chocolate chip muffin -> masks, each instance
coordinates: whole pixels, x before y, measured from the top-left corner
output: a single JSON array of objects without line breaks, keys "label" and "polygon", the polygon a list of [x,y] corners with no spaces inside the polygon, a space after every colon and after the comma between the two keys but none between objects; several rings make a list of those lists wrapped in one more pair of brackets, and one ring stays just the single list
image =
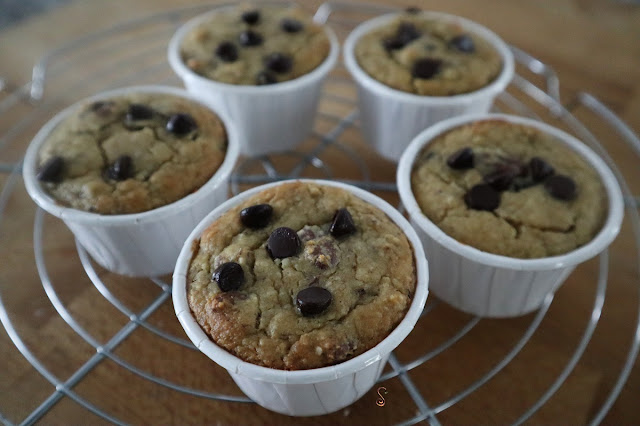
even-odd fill
[{"label": "chocolate chip muffin", "polygon": [[384,339],[403,318],[411,304],[416,284],[416,268],[412,249],[402,230],[380,210],[343,189],[304,182],[289,182],[266,189],[225,213],[211,224],[194,245],[194,252],[187,276],[187,296],[192,313],[201,327],[218,345],[247,362],[276,369],[296,370],[322,367],[345,361],[366,351]]},{"label": "chocolate chip muffin", "polygon": [[310,17],[297,7],[254,6],[224,8],[212,15],[210,19],[198,26],[184,37],[181,46],[181,58],[189,68],[199,75],[219,82],[238,85],[267,85],[294,79],[310,72],[324,61],[330,51],[330,42],[322,27],[313,23]]},{"label": "chocolate chip muffin", "polygon": [[607,197],[604,186],[596,171],[581,157],[552,136],[531,127],[499,120],[486,120],[460,126],[439,136],[427,144],[415,160],[411,178],[412,190],[418,204],[426,216],[446,233],[460,242],[487,252],[517,258],[538,258],[564,254],[589,242],[601,229],[607,213]]},{"label": "chocolate chip muffin", "polygon": [[391,88],[420,95],[435,96],[448,96],[467,93],[480,89],[495,80],[501,71],[503,66],[501,56],[491,44],[479,36],[450,21],[431,17],[415,9],[410,9],[386,24],[375,29],[361,37],[355,47],[355,56],[359,65],[368,75]]},{"label": "chocolate chip muffin", "polygon": [[108,215],[137,213],[147,211],[173,202],[195,191],[211,178],[224,160],[227,146],[227,138],[224,126],[216,114],[202,105],[178,96],[156,93],[133,93],[85,104],[56,126],[38,153],[38,178],[47,193],[62,205],[90,212]]}]

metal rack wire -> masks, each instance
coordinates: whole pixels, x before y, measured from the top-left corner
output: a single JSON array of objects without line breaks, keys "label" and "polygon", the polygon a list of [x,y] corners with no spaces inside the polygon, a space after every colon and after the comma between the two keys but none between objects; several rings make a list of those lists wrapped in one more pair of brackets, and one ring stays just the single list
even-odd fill
[{"label": "metal rack wire", "polygon": [[[35,127],[67,100],[59,97],[69,91],[79,98],[108,88],[146,82],[177,84],[164,60],[164,45],[177,27],[188,18],[211,7],[197,6],[163,13],[113,27],[109,30],[87,36],[52,51],[35,65],[31,81],[0,98],[0,117],[26,105],[33,105],[0,138],[0,150],[3,154],[0,172],[7,175],[0,197],[0,230],[8,202],[21,178],[21,155]],[[66,379],[58,377],[36,356],[19,331],[10,313],[11,300],[2,298],[6,289],[0,287],[0,320],[13,343],[26,359],[54,388],[53,392],[20,423],[33,424],[66,396],[103,419],[119,425],[125,422],[100,408],[98,404],[79,395],[74,389],[97,365],[107,360],[156,385],[198,397],[237,403],[253,403],[248,398],[210,392],[174,383],[134,365],[117,355],[114,349],[140,328],[187,351],[198,350],[187,340],[164,330],[148,321],[149,317],[170,300],[171,286],[160,278],[149,279],[157,286],[152,300],[144,309],[137,311],[127,306],[107,286],[85,250],[77,243],[77,251],[82,267],[100,295],[129,320],[103,344],[86,325],[79,322],[61,298],[56,286],[60,277],[52,277],[43,248],[45,213],[37,209],[33,229],[35,264],[44,291],[57,313],[76,334],[95,349],[95,354]],[[323,99],[342,106],[346,113],[340,116],[321,108],[320,117],[333,125],[329,131],[317,131],[312,135],[313,145],[306,151],[244,159],[237,167],[230,188],[233,194],[240,192],[243,186],[302,176],[310,169],[326,178],[342,180],[372,191],[395,192],[394,182],[375,181],[366,163],[351,145],[338,141],[346,130],[359,126],[354,93],[345,95],[341,89],[351,84],[344,70],[338,69],[329,80]],[[640,155],[640,140],[613,112],[591,95],[584,93],[578,95],[567,107],[560,102],[559,80],[551,68],[513,46],[513,51],[522,71],[514,79],[509,91],[500,96],[495,109],[542,119],[559,120],[603,157],[617,176],[628,203],[627,214],[631,221],[636,243],[636,257],[640,257],[640,221],[637,202],[616,165],[593,133],[570,112],[579,105],[590,110],[606,122]],[[516,357],[538,329],[554,298],[550,294],[511,350],[481,377],[453,396],[443,401],[428,404],[408,373],[451,348],[480,323],[480,318],[471,318],[453,335],[437,347],[411,361],[403,363],[392,353],[388,371],[379,379],[383,382],[398,377],[419,410],[415,416],[405,419],[401,424],[413,424],[426,420],[432,424],[439,424],[438,414],[450,408],[487,383]],[[556,379],[531,407],[515,420],[514,425],[524,423],[554,395],[577,365],[592,337],[605,303],[609,255],[606,251],[599,257],[599,271],[591,314],[576,349]],[[380,6],[353,5],[346,3],[325,3],[316,11],[316,20],[329,22],[340,35],[345,35],[359,20],[391,10]],[[624,364],[606,399],[591,420],[591,425],[600,423],[622,390],[637,357],[640,346],[640,293],[638,299],[638,316]],[[334,171],[323,155],[329,150],[338,150],[358,170],[359,179],[348,179]],[[126,54],[106,61],[98,59],[123,39],[133,37],[137,41]],[[71,67],[94,61],[95,65],[85,73],[80,72],[70,80],[65,77]],[[426,321],[439,302],[430,298],[420,321]],[[525,77],[524,72],[542,80],[542,89]],[[0,78],[0,94],[7,89],[6,81]],[[279,167],[284,157],[290,166],[286,170]],[[0,413],[0,423],[11,424],[8,418]],[[640,271],[636,282],[640,291]]]}]

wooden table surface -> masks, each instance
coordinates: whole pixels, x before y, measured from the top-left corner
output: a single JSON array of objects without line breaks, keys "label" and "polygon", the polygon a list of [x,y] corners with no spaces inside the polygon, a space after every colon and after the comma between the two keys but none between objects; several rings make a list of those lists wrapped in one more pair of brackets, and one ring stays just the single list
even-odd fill
[{"label": "wooden table surface", "polygon": [[[409,420],[420,411],[404,384],[397,376],[383,383],[387,390],[385,407],[377,407],[375,388],[348,409],[327,416],[301,419],[274,414],[254,404],[216,401],[162,387],[121,366],[125,363],[173,384],[202,391],[242,395],[225,371],[198,352],[162,338],[132,321],[102,294],[108,291],[128,310],[156,328],[180,339],[186,338],[173,313],[169,293],[148,280],[125,278],[97,269],[105,288],[95,287],[82,267],[72,235],[58,219],[44,215],[41,251],[50,286],[43,285],[34,254],[34,221],[38,217],[19,177],[5,172],[0,173],[0,187],[6,188],[0,206],[0,320],[11,324],[10,333],[0,326],[0,422],[17,423],[34,420],[44,424],[100,424],[108,422],[76,402],[80,398],[123,422],[150,424],[337,424],[388,424]],[[432,309],[395,353],[400,362],[406,363],[442,345],[467,325],[475,325],[462,339],[406,375],[428,406],[439,407],[438,420],[445,424],[502,424],[514,422],[552,386],[578,347],[591,318],[598,319],[594,306],[597,302],[599,258],[580,266],[562,287],[529,342],[492,379],[451,407],[441,405],[492,370],[514,347],[536,318],[536,313],[521,318],[473,322],[472,318],[430,298]],[[464,16],[488,26],[509,42],[554,68],[560,78],[563,103],[594,132],[616,162],[634,194],[640,194],[640,160],[615,131],[576,100],[579,92],[590,92],[607,105],[636,132],[640,132],[640,7],[621,1],[576,0],[508,1],[432,0],[423,6]],[[92,92],[121,83],[164,82],[179,84],[163,61],[164,47],[176,24],[187,17],[189,13],[143,22],[140,34],[128,27],[107,37],[81,44],[52,56],[43,99],[38,104],[22,98],[0,114],[0,162],[5,166],[19,160],[32,135],[56,110]],[[639,299],[638,250],[628,213],[621,234],[609,250],[608,277],[601,317],[579,363],[548,402],[527,421],[531,424],[584,424],[595,416],[613,388],[626,360],[638,322]],[[12,101],[8,93],[28,82],[34,62],[52,49],[119,23],[179,7],[175,1],[117,0],[109,2],[74,2],[0,32],[0,75],[6,83],[0,101]],[[640,424],[640,367],[636,365],[615,404],[604,419],[605,424]],[[396,167],[366,150],[356,124],[340,134],[339,142],[360,152],[377,182],[393,182]],[[315,129],[324,134],[336,127],[335,115],[343,117],[353,110],[353,105],[325,99]],[[353,160],[334,148],[322,155],[339,178],[362,179]],[[14,331],[48,376],[68,385],[57,388],[29,363],[8,336]],[[353,99],[355,90],[339,69],[326,91]],[[512,86],[508,91],[555,125],[563,125]],[[109,357],[96,353],[95,347],[114,344]],[[66,315],[88,335],[81,336],[61,316]],[[300,150],[310,151],[319,140],[311,138]],[[542,85],[542,80],[519,68],[525,77]],[[386,1],[379,4],[409,6],[407,1]],[[394,193],[377,192],[392,202],[398,202]],[[312,10],[321,2],[305,0],[304,5]],[[287,167],[288,160],[278,159],[278,166]],[[143,45],[142,52],[126,56]]]}]

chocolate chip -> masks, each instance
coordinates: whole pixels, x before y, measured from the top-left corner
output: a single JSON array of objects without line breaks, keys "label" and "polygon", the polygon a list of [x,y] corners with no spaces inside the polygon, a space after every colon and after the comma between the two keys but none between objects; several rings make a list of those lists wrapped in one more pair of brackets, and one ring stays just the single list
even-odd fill
[{"label": "chocolate chip", "polygon": [[239,34],[239,43],[243,46],[248,47],[261,45],[263,42],[263,36],[258,33],[254,31],[250,30],[246,30]]},{"label": "chocolate chip", "polygon": [[415,25],[411,23],[403,22],[398,27],[396,35],[405,45],[420,37],[421,33],[415,26]]},{"label": "chocolate chip", "polygon": [[270,70],[277,73],[285,73],[290,71],[293,65],[293,61],[291,57],[287,55],[280,53],[275,52],[270,54],[264,58],[264,65]]},{"label": "chocolate chip", "polygon": [[256,79],[256,84],[259,85],[266,85],[278,83],[276,78],[271,72],[267,71],[261,71],[257,74]]},{"label": "chocolate chip", "polygon": [[533,157],[529,163],[529,168],[531,176],[534,181],[539,182],[554,174],[555,172],[554,168],[546,161],[539,157]]},{"label": "chocolate chip", "polygon": [[64,161],[62,157],[58,156],[54,156],[49,159],[40,167],[36,177],[40,181],[44,182],[57,183],[62,180],[62,174],[64,167]]},{"label": "chocolate chip", "polygon": [[131,104],[128,109],[126,116],[126,120],[129,121],[143,120],[147,120],[152,118],[154,113],[153,109],[145,105],[139,104]]},{"label": "chocolate chip", "polygon": [[565,201],[569,201],[576,197],[576,185],[574,181],[569,177],[564,175],[555,175],[550,177],[545,181],[544,186],[548,193],[553,197],[557,199]]},{"label": "chocolate chip", "polygon": [[466,34],[462,34],[454,37],[449,42],[449,46],[461,52],[466,53],[473,53],[475,50],[475,46],[473,40],[470,36]]},{"label": "chocolate chip", "polygon": [[500,205],[500,193],[487,184],[479,184],[474,186],[465,194],[464,199],[467,206],[472,209],[490,211],[494,210]]},{"label": "chocolate chip", "polygon": [[484,182],[488,184],[496,190],[499,191],[505,191],[510,187],[515,178],[521,174],[521,168],[518,164],[512,163],[507,163],[499,166],[493,172],[488,174],[483,177]]},{"label": "chocolate chip", "polygon": [[166,125],[166,130],[179,136],[185,135],[197,129],[197,124],[191,115],[183,113],[178,113],[169,117],[169,119]]},{"label": "chocolate chip", "polygon": [[306,317],[317,315],[323,312],[328,308],[332,301],[332,293],[323,287],[313,286],[299,291],[296,297],[296,304],[301,314]]},{"label": "chocolate chip", "polygon": [[224,41],[216,48],[215,53],[218,58],[225,62],[235,62],[238,58],[238,52],[236,46],[232,43],[228,41]]},{"label": "chocolate chip", "polygon": [[472,168],[474,165],[474,156],[473,151],[469,146],[464,148],[460,149],[449,156],[446,161],[448,166],[454,169],[458,169],[459,170]]},{"label": "chocolate chip", "polygon": [[115,106],[115,103],[111,101],[96,101],[88,108],[92,111],[97,115],[101,117],[107,117],[112,114]]},{"label": "chocolate chip", "polygon": [[335,212],[329,231],[331,235],[337,238],[355,233],[356,231],[356,227],[353,221],[353,219],[349,211],[345,208],[341,208]]},{"label": "chocolate chip", "polygon": [[435,76],[439,72],[442,65],[442,61],[438,59],[428,58],[418,59],[413,65],[412,70],[412,75],[416,78],[425,79],[429,79]]},{"label": "chocolate chip", "polygon": [[125,180],[133,176],[133,165],[132,158],[127,155],[122,155],[115,160],[114,163],[109,166],[106,172],[106,176],[110,179],[114,180],[119,181]]},{"label": "chocolate chip", "polygon": [[296,33],[301,31],[304,27],[304,25],[299,21],[295,19],[288,18],[284,18],[281,22],[280,26],[281,26],[282,30],[288,33]]},{"label": "chocolate chip", "polygon": [[396,37],[391,37],[393,38],[388,38],[383,40],[383,46],[388,50],[397,50],[403,48],[405,44],[398,38]]},{"label": "chocolate chip", "polygon": [[267,250],[272,258],[285,258],[297,255],[302,250],[302,244],[297,234],[293,229],[286,227],[281,227],[275,229],[268,238],[267,245]]},{"label": "chocolate chip", "polygon": [[272,206],[268,204],[258,204],[243,209],[240,213],[240,219],[244,226],[253,229],[257,229],[265,227],[269,222],[272,216],[273,210]]},{"label": "chocolate chip", "polygon": [[402,48],[414,40],[420,37],[421,33],[417,29],[412,23],[403,22],[399,25],[395,35],[393,37],[383,40],[383,44],[386,49],[391,50],[401,49]]},{"label": "chocolate chip", "polygon": [[226,292],[238,289],[244,283],[245,279],[242,267],[238,263],[232,262],[227,262],[219,266],[214,272],[212,276],[213,281],[216,281],[221,291]]},{"label": "chocolate chip", "polygon": [[245,23],[249,25],[253,25],[257,24],[260,19],[260,12],[257,10],[250,10],[242,13],[241,18]]},{"label": "chocolate chip", "polygon": [[411,14],[417,14],[421,12],[421,9],[417,7],[413,6],[411,7],[407,7],[405,10],[406,13]]}]

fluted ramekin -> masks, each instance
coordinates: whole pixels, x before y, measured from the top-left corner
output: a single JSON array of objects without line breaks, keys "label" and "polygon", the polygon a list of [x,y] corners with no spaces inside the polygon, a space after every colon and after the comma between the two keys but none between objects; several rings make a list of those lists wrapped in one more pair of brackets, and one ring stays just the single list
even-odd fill
[{"label": "fluted ramekin", "polygon": [[349,405],[364,395],[377,381],[392,350],[399,345],[414,327],[424,307],[428,292],[428,265],[418,236],[406,219],[393,207],[375,195],[355,187],[337,182],[318,180],[301,180],[344,189],[381,210],[403,230],[413,249],[416,266],[416,287],[413,300],[406,315],[396,328],[376,346],[360,355],[336,365],[308,370],[288,371],[269,368],[245,362],[215,344],[200,327],[193,316],[188,304],[186,275],[193,255],[194,245],[206,228],[228,210],[240,204],[250,197],[263,190],[286,182],[278,182],[257,187],[239,194],[218,207],[199,224],[186,241],[176,265],[173,280],[173,301],[176,314],[191,341],[208,357],[227,370],[235,382],[246,395],[265,408],[281,413],[294,416],[309,416],[331,413]]},{"label": "fluted ramekin", "polygon": [[[35,136],[27,150],[24,160],[23,175],[27,191],[33,200],[47,212],[63,220],[76,238],[96,262],[110,271],[129,276],[156,276],[170,273],[174,268],[176,260],[185,239],[201,219],[213,209],[228,198],[228,180],[239,155],[239,147],[236,127],[226,114],[208,106],[181,89],[164,86],[135,86],[107,91],[77,102],[55,115]],[[134,214],[102,215],[63,206],[45,192],[37,178],[38,152],[52,131],[67,117],[85,104],[131,93],[157,93],[178,96],[200,104],[216,113],[224,125],[229,141],[224,161],[211,178],[197,190],[177,201],[148,211]]]},{"label": "fluted ramekin", "polygon": [[464,18],[440,12],[422,11],[421,15],[428,19],[433,19],[453,23],[485,40],[493,46],[502,58],[502,69],[498,76],[486,86],[472,92],[449,96],[425,96],[404,92],[390,87],[372,77],[360,67],[355,56],[355,47],[362,36],[386,24],[396,18],[398,14],[387,14],[362,23],[353,30],[345,41],[343,49],[344,63],[357,85],[359,111],[362,130],[365,138],[381,156],[398,163],[404,150],[414,137],[428,126],[442,120],[464,114],[484,113],[489,111],[496,96],[506,88],[514,75],[514,62],[513,55],[507,44],[487,28]]},{"label": "fluted ramekin", "polygon": [[[542,122],[521,117],[499,114],[481,114],[454,118],[439,123],[423,131],[412,141],[400,160],[397,172],[397,183],[401,199],[410,217],[411,222],[418,233],[429,256],[430,267],[430,288],[435,295],[458,309],[483,317],[509,317],[523,315],[539,308],[548,294],[556,291],[577,265],[597,255],[607,248],[619,232],[623,216],[624,206],[621,190],[615,177],[603,160],[592,150],[573,136]],[[608,213],[603,226],[590,242],[565,254],[545,258],[521,259],[489,253],[459,242],[444,232],[423,214],[412,192],[411,177],[414,161],[423,148],[438,136],[461,125],[486,120],[498,120],[529,126],[554,137],[585,160],[598,174],[604,185],[608,200]]]},{"label": "fluted ramekin", "polygon": [[229,6],[225,6],[195,17],[179,28],[170,41],[168,48],[168,61],[175,73],[181,78],[188,91],[219,110],[224,112],[236,122],[241,123],[240,129],[241,153],[252,156],[293,149],[307,138],[311,132],[323,84],[328,74],[334,68],[339,52],[339,42],[334,32],[325,25],[324,30],[330,42],[330,50],[324,61],[312,71],[295,79],[275,84],[255,86],[229,84],[215,81],[199,75],[186,66],[181,57],[180,48],[183,39],[189,32]]}]

